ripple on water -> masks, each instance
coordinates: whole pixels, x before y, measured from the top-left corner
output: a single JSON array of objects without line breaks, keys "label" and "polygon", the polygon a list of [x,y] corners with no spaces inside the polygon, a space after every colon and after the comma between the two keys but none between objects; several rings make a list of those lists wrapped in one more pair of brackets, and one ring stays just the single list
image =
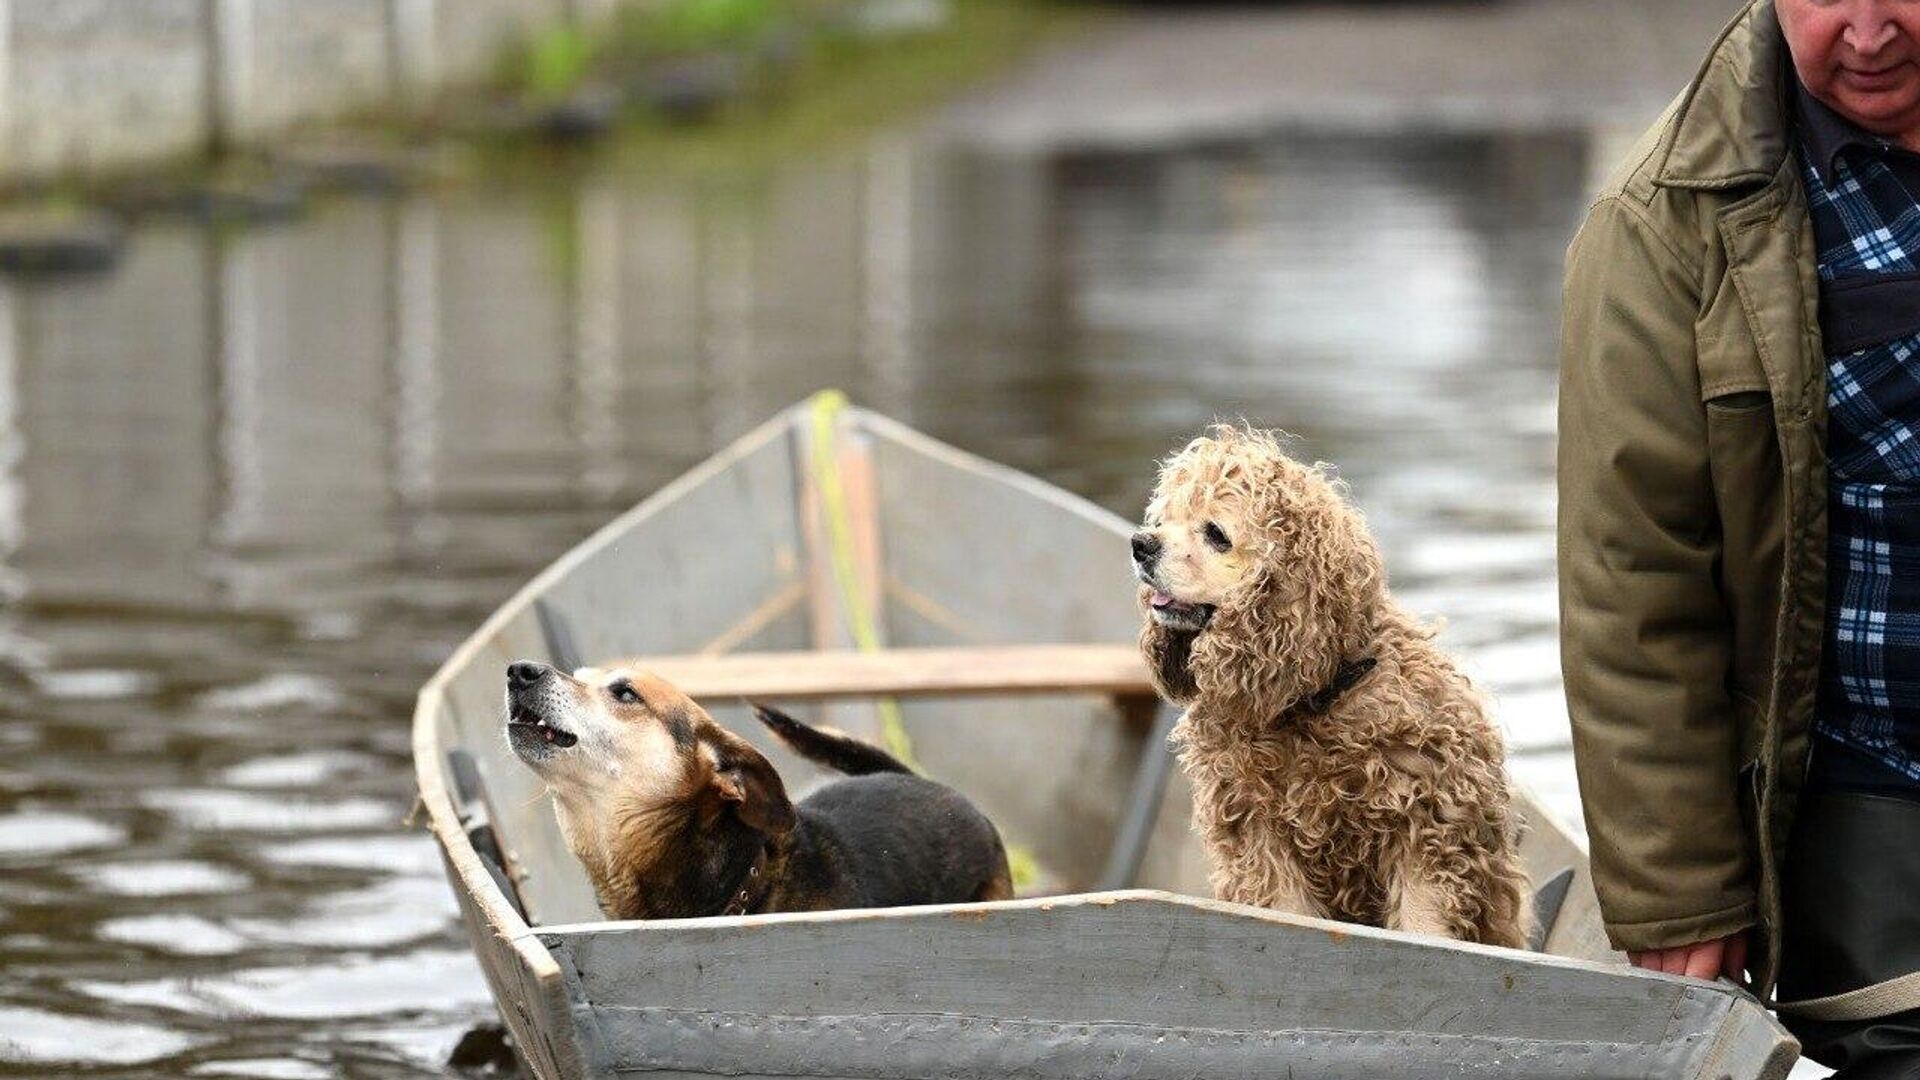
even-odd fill
[{"label": "ripple on water", "polygon": [[159,688],[161,680],[150,672],[119,669],[72,669],[29,672],[29,676],[40,692],[49,697],[70,700],[106,700],[130,697],[151,693]]},{"label": "ripple on water", "polygon": [[237,891],[249,885],[251,880],[247,875],[223,866],[187,860],[153,860],[147,861],[103,863],[73,868],[67,873],[97,891],[122,896],[161,897],[214,894]]},{"label": "ripple on water", "polygon": [[1471,629],[1472,639],[1483,643],[1507,640],[1517,628],[1552,628],[1558,624],[1558,596],[1556,584],[1552,577],[1502,581],[1470,580],[1441,577],[1413,587],[1395,589],[1395,597],[1409,610],[1427,618],[1441,618],[1457,639],[1461,630]]},{"label": "ripple on water", "polygon": [[178,1032],[122,1021],[103,1021],[55,1014],[34,1009],[0,1006],[0,1062],[134,1064],[173,1055],[204,1042]]},{"label": "ripple on water", "polygon": [[1568,749],[1571,744],[1571,730],[1563,691],[1556,685],[1537,690],[1503,692],[1493,696],[1494,716],[1504,729],[1509,754],[1537,753]]},{"label": "ripple on water", "polygon": [[467,1017],[492,1006],[477,961],[466,951],[428,949],[375,959],[345,954],[302,966],[249,969],[219,976],[198,975],[133,981],[73,980],[67,986],[90,999],[215,1018],[256,1017],[303,1020],[329,1018],[426,1016]]},{"label": "ripple on water", "polygon": [[321,710],[336,710],[343,704],[343,695],[331,680],[310,674],[282,673],[268,676],[245,684],[211,690],[195,698],[196,707],[208,710],[252,712],[303,706]]},{"label": "ripple on water", "polygon": [[1543,807],[1571,830],[1583,844],[1586,840],[1583,815],[1574,772],[1572,750],[1568,749],[1509,757],[1509,774],[1535,796]]},{"label": "ripple on water", "polygon": [[67,985],[76,993],[90,999],[127,1005],[161,1009],[188,1014],[206,1012],[205,1005],[193,995],[188,980],[168,978],[131,982],[112,982],[97,980],[73,980]]},{"label": "ripple on water", "polygon": [[353,640],[363,632],[363,620],[351,611],[314,612],[299,621],[297,632],[299,636],[310,641],[345,642]]},{"label": "ripple on water", "polygon": [[190,829],[230,832],[313,832],[397,825],[404,812],[404,807],[368,798],[350,798],[334,800],[216,789],[174,789],[143,794],[143,804],[166,813]]},{"label": "ripple on water", "polygon": [[372,770],[380,763],[370,755],[346,751],[315,751],[311,752],[254,758],[223,770],[219,777],[223,782],[240,787],[314,787],[332,777],[352,772]]},{"label": "ripple on water", "polygon": [[1395,568],[1395,573],[1413,576],[1445,576],[1455,580],[1465,577],[1504,575],[1536,579],[1544,572],[1551,573],[1555,553],[1555,537],[1550,531],[1490,536],[1483,533],[1455,534],[1436,532],[1413,544]]},{"label": "ripple on water", "polygon": [[103,940],[139,945],[178,955],[205,956],[232,955],[247,946],[248,939],[217,922],[194,915],[156,914],[109,919],[96,927],[96,935]]},{"label": "ripple on water", "polygon": [[122,844],[127,840],[127,832],[122,828],[79,815],[46,811],[29,811],[0,818],[0,861],[14,861]]},{"label": "ripple on water", "polygon": [[1498,691],[1547,687],[1558,689],[1559,642],[1550,627],[1542,632],[1528,637],[1488,644],[1472,649],[1463,659],[1465,668],[1475,682]]},{"label": "ripple on water", "polygon": [[351,839],[318,838],[294,841],[264,848],[261,853],[267,860],[284,865],[352,869],[379,869],[430,876],[437,881],[442,880],[442,864],[436,845],[424,835],[382,835]]},{"label": "ripple on water", "polygon": [[401,944],[439,935],[452,927],[459,914],[451,891],[443,881],[419,877],[389,879],[364,889],[328,894],[290,919],[235,918],[230,925],[256,943],[341,948],[374,948]]},{"label": "ripple on water", "polygon": [[238,1059],[202,1063],[188,1071],[191,1076],[243,1077],[253,1080],[327,1080],[336,1075],[332,1070],[311,1062],[295,1059],[257,1059]]},{"label": "ripple on water", "polygon": [[196,980],[195,995],[228,1014],[293,1019],[315,1019],[445,1011],[477,1007],[490,1001],[476,959],[465,951],[432,950],[374,960],[346,960],[336,963],[242,971],[227,978]]}]

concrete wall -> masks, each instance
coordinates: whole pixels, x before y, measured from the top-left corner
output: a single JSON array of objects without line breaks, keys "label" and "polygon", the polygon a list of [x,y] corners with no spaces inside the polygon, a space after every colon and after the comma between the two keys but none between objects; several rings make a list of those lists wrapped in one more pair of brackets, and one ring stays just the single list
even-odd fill
[{"label": "concrete wall", "polygon": [[300,123],[376,106],[412,107],[425,103],[437,89],[485,77],[503,42],[548,24],[596,14],[617,0],[0,0],[0,179],[16,181],[192,154],[217,137],[237,143],[255,141]]}]

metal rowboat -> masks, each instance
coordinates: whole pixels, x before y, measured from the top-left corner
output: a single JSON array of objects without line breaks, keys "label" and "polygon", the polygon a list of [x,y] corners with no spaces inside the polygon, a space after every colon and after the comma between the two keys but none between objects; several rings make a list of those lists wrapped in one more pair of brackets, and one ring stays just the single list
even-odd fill
[{"label": "metal rowboat", "polygon": [[[1580,847],[1523,793],[1527,857],[1552,924],[1539,952],[1475,947],[1205,900],[1204,863],[1187,825],[1187,794],[1162,747],[1167,726],[1131,645],[1138,621],[1124,564],[1127,524],[1071,495],[822,395],[750,433],[569,552],[492,615],[420,692],[413,735],[419,789],[491,992],[529,1065],[541,1077],[1065,1078],[1095,1076],[1434,1080],[1445,1077],[1742,1080],[1784,1077],[1798,1048],[1757,1003],[1731,986],[1631,971],[1608,951]],[[503,665],[524,656],[566,664],[641,655],[743,736],[762,739],[737,702],[749,695],[815,711],[812,718],[888,740],[980,803],[1022,855],[1028,881],[1023,899],[961,906],[644,922],[605,922],[532,774],[511,757],[500,734]],[[803,763],[762,742],[793,789],[817,779]]]}]

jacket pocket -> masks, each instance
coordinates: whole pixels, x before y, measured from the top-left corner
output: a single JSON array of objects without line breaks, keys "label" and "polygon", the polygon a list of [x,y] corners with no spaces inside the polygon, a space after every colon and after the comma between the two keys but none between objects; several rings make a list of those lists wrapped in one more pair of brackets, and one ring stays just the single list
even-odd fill
[{"label": "jacket pocket", "polygon": [[1770,394],[1749,390],[1725,394],[1705,402],[1709,467],[1721,532],[1722,554],[1718,570],[1719,584],[1732,628],[1733,651],[1730,688],[1762,704],[1770,698],[1770,679],[1783,553],[1784,494],[1781,456]]},{"label": "jacket pocket", "polygon": [[1717,414],[1723,417],[1737,416],[1765,410],[1771,419],[1771,394],[1763,390],[1747,390],[1720,395],[1709,399],[1705,402],[1710,417]]}]

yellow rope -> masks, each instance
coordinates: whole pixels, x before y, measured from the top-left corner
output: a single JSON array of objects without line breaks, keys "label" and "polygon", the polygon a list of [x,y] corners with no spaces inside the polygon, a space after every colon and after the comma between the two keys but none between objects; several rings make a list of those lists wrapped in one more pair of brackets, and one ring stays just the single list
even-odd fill
[{"label": "yellow rope", "polygon": [[[849,403],[844,392],[829,389],[815,394],[809,403],[811,418],[810,469],[821,500],[832,570],[857,650],[871,653],[883,648],[878,631],[859,581],[851,517],[837,461],[837,420]],[[876,700],[886,750],[917,773],[924,772],[917,760],[897,701],[891,697]],[[1009,841],[1005,844],[1015,891],[1023,891],[1044,873],[1036,857],[1023,845]]]},{"label": "yellow rope", "polygon": [[[876,652],[883,646],[859,579],[851,518],[837,460],[837,420],[849,404],[846,395],[837,389],[818,392],[810,401],[812,439],[811,454],[812,475],[821,500],[832,571],[857,651]],[[921,772],[897,701],[889,697],[876,701],[886,750],[917,772]]]}]

